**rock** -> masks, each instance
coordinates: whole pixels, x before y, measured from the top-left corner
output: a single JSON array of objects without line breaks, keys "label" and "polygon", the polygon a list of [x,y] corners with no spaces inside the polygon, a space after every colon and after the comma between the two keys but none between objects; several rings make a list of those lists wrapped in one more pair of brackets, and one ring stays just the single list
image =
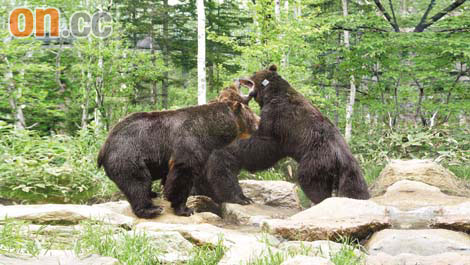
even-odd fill
[{"label": "rock", "polygon": [[318,240],[313,242],[303,241],[289,241],[281,243],[278,248],[282,251],[290,253],[302,253],[305,255],[322,257],[328,259],[332,258],[335,254],[339,252],[345,247],[347,247],[353,250],[355,254],[359,257],[364,254],[358,249],[354,249],[348,245],[342,245],[342,244],[326,240]]},{"label": "rock", "polygon": [[375,197],[383,194],[388,187],[401,180],[410,180],[422,182],[439,188],[445,194],[465,196],[469,196],[470,194],[469,190],[464,188],[465,186],[454,174],[438,164],[430,160],[392,160],[382,171],[378,178],[370,188],[372,196]]},{"label": "rock", "polygon": [[134,218],[137,218],[132,211],[132,210],[128,201],[124,200],[119,200],[121,201],[113,201],[99,204],[95,204],[91,206],[93,207],[104,208],[119,214]]},{"label": "rock", "polygon": [[402,211],[392,207],[388,208],[390,217],[392,221],[392,228],[409,229],[437,228],[441,228],[456,231],[460,231],[468,233],[470,232],[470,202],[465,202],[456,205],[444,206],[434,206],[424,207],[409,211]]},{"label": "rock", "polygon": [[267,253],[267,248],[270,247],[274,251],[280,242],[274,236],[258,233],[250,234],[232,230],[220,228],[209,224],[195,224],[191,225],[158,223],[152,222],[144,222],[146,223],[141,223],[136,226],[136,231],[175,231],[180,233],[185,238],[198,245],[202,245],[209,244],[213,246],[220,244],[227,248],[224,256],[218,264],[223,265],[244,264],[256,257],[258,257],[263,253]]},{"label": "rock", "polygon": [[282,263],[280,264],[283,265],[333,265],[333,263],[327,259],[319,257],[301,256],[300,255],[288,259]]},{"label": "rock", "polygon": [[[142,222],[135,226],[136,231],[147,231],[166,232],[173,231],[178,232],[185,238],[189,240],[197,245],[202,245],[209,244],[215,246],[217,245],[224,235],[224,229],[215,226],[210,224],[175,224],[152,222]],[[228,248],[231,245],[227,245]]]},{"label": "rock", "polygon": [[[266,243],[260,238],[247,238],[244,240],[240,240],[233,246],[226,251],[223,257],[219,262],[218,265],[225,265],[246,264],[250,264],[255,261],[259,258],[272,254],[281,252],[275,247],[271,245],[273,243]],[[272,237],[269,241],[276,241]],[[279,244],[277,240],[274,245]]]},{"label": "rock", "polygon": [[470,256],[468,255],[457,253],[444,253],[435,255],[427,256],[421,256],[410,254],[402,254],[394,256],[389,255],[384,253],[378,253],[380,254],[368,256],[366,260],[366,265],[398,265],[396,264],[405,265],[470,265]]},{"label": "rock", "polygon": [[[194,246],[187,240],[178,232],[159,232],[147,231],[144,233],[152,239],[152,244],[158,247],[160,251],[157,256],[159,261],[164,263],[171,264],[187,262],[191,257],[191,252]],[[134,233],[132,230],[128,233]]]},{"label": "rock", "polygon": [[443,228],[458,231],[462,231],[468,233],[470,232],[470,202],[466,202],[457,205],[442,207],[433,210],[436,215],[430,222],[430,226],[434,228]]},{"label": "rock", "polygon": [[245,195],[250,198],[255,202],[259,204],[262,204],[274,207],[281,207],[293,209],[297,208],[300,209],[300,200],[297,194],[297,190],[296,185],[290,182],[282,181],[267,181],[245,180],[241,180],[240,185]]},{"label": "rock", "polygon": [[298,208],[291,209],[285,208],[277,208],[265,205],[257,204],[244,205],[224,203],[222,206],[222,216],[225,221],[237,224],[247,225],[251,225],[260,226],[262,220],[275,218],[278,219],[284,219],[297,213],[300,211]]},{"label": "rock", "polygon": [[28,220],[37,223],[48,223],[52,222],[57,223],[77,223],[84,220],[95,220],[114,225],[124,225],[129,227],[134,224],[134,219],[114,212],[108,209],[99,207],[95,207],[84,205],[60,204],[46,204],[44,205],[22,205],[6,206],[0,207],[0,220],[3,220],[7,218],[12,219]]},{"label": "rock", "polygon": [[121,264],[117,259],[109,257],[103,257],[95,254],[84,257],[76,257],[72,251],[50,250],[48,252],[43,254],[36,257],[25,256],[15,255],[0,255],[0,264],[5,265],[19,265],[17,264],[26,265],[55,265],[59,264],[66,265],[119,265]]},{"label": "rock", "polygon": [[439,188],[421,182],[406,180],[400,180],[387,188],[386,193],[382,196],[372,198],[373,201],[386,206],[392,206],[406,211],[428,206],[435,206],[452,205],[464,202],[470,200],[469,198],[452,196],[447,195],[441,192]]},{"label": "rock", "polygon": [[392,207],[388,208],[390,217],[392,224],[392,228],[399,229],[425,229],[430,228],[430,224],[432,220],[436,215],[436,211],[440,207],[427,207],[419,208],[414,210],[406,211],[402,211],[395,208]]},{"label": "rock", "polygon": [[198,213],[195,213],[193,217],[191,217],[197,220],[197,223],[205,223],[216,224],[223,223],[223,221],[221,217],[213,213],[209,212],[202,212]]},{"label": "rock", "polygon": [[198,195],[196,196],[192,196],[188,197],[186,205],[190,208],[199,213],[200,212],[208,212],[221,216],[222,213],[221,206],[213,201],[212,199],[206,196]]},{"label": "rock", "polygon": [[365,246],[371,256],[382,252],[393,256],[405,253],[413,254],[422,256],[426,256],[450,252],[465,254],[470,254],[470,236],[464,233],[441,229],[406,230],[385,229],[374,234],[370,239]]},{"label": "rock", "polygon": [[289,240],[302,240],[306,241],[323,240],[338,240],[342,237],[346,237],[362,239],[376,231],[382,230],[391,226],[391,221],[388,215],[388,209],[373,202],[372,201],[333,197],[325,200],[318,204],[287,219],[283,220],[275,219],[263,221],[263,227],[273,234],[279,235]]}]

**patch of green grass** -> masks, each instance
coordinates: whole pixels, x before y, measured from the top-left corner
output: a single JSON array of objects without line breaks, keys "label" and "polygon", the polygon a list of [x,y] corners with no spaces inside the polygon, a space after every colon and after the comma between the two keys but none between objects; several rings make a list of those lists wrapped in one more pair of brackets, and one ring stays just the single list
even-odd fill
[{"label": "patch of green grass", "polygon": [[357,250],[362,248],[360,245],[352,242],[348,239],[344,239],[340,251],[337,252],[333,254],[330,258],[331,261],[336,265],[360,265],[364,264],[364,255],[357,255],[356,252]]},{"label": "patch of green grass", "polygon": [[78,239],[75,243],[73,247],[74,252],[78,255],[83,254],[90,254],[94,253],[99,255],[113,257],[119,260],[124,265],[132,265],[136,264],[151,265],[161,264],[158,259],[158,255],[162,252],[153,244],[151,239],[144,233],[129,233],[124,229],[101,225],[94,225],[90,223],[83,223],[82,225],[83,229]]},{"label": "patch of green grass", "polygon": [[450,165],[446,167],[452,172],[459,178],[463,180],[470,181],[470,165],[466,165],[462,164],[463,165]]},{"label": "patch of green grass", "polygon": [[26,224],[25,222],[17,222],[10,220],[6,220],[4,224],[0,228],[0,253],[4,254],[7,253],[28,254],[35,255],[40,254],[41,246],[34,234],[28,235],[27,231],[24,229]]},{"label": "patch of green grass", "polygon": [[46,251],[52,249],[62,249],[70,247],[70,236],[73,236],[73,230],[71,235],[64,235],[59,232],[55,232],[47,229],[49,225],[41,225],[43,226],[36,225],[32,229],[31,223],[27,222],[10,219],[2,220],[0,227],[0,253],[7,253],[24,254],[36,256],[42,251]]},{"label": "patch of green grass", "polygon": [[287,181],[288,179],[283,172],[274,168],[271,168],[264,171],[260,171],[255,173],[251,173],[246,171],[242,171],[239,177],[241,179],[265,180],[278,180]]},{"label": "patch of green grass", "polygon": [[[302,245],[300,249],[295,251],[281,252],[275,249],[268,245],[267,252],[266,254],[249,262],[247,265],[279,265],[290,258],[300,255],[305,256],[309,256],[313,255],[313,249],[308,246]],[[360,265],[364,264],[363,259],[363,255],[357,255],[354,251],[360,248],[360,246],[352,243],[348,240],[344,240],[344,241],[340,250],[329,257],[332,263],[336,265]]]},{"label": "patch of green grass", "polygon": [[366,181],[369,185],[375,181],[378,177],[385,166],[384,164],[379,164],[372,161],[364,163],[361,167],[362,167],[363,174]]},{"label": "patch of green grass", "polygon": [[[30,223],[16,220],[5,220],[0,227],[0,254],[23,254],[36,256],[43,251],[54,249],[70,249],[74,251],[77,256],[81,256],[91,254],[97,254],[116,258],[124,265],[154,265],[163,264],[159,261],[158,257],[162,252],[150,237],[143,233],[139,233],[125,230],[125,229],[92,222],[85,222],[81,223],[81,229],[74,230],[69,234],[64,234],[48,232],[46,224],[33,231],[28,229]],[[206,245],[194,247],[189,261],[183,264],[190,265],[216,265],[226,252],[221,240],[216,246]]]},{"label": "patch of green grass", "polygon": [[220,261],[223,256],[225,252],[225,248],[223,245],[221,240],[219,240],[218,244],[215,246],[209,245],[205,245],[197,247],[193,248],[192,258],[185,264],[190,265],[216,265]]}]

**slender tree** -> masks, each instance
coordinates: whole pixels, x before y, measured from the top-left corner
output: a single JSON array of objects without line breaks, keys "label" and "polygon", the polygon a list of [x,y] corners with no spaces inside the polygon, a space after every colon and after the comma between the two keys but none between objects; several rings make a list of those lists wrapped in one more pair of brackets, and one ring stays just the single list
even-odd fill
[{"label": "slender tree", "polygon": [[205,64],[206,58],[205,52],[206,48],[205,43],[205,15],[204,0],[197,0],[197,6],[198,28],[198,57],[197,61],[198,75],[198,105],[206,104],[206,68]]},{"label": "slender tree", "polygon": [[[354,75],[350,75],[350,92],[349,101],[347,105],[346,112],[346,121],[345,134],[345,138],[347,142],[350,142],[351,138],[352,130],[352,123],[353,109],[355,101],[356,93],[356,88]],[[350,48],[350,40],[349,31],[345,30],[344,31],[344,44],[347,50],[348,49]],[[348,16],[348,7],[347,0],[342,0],[343,16],[346,17]]]}]

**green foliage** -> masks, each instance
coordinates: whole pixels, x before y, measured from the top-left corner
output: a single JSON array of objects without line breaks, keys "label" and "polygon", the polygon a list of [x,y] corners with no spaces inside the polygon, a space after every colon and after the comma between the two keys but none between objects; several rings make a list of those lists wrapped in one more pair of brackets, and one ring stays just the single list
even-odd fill
[{"label": "green foliage", "polygon": [[185,264],[190,265],[216,265],[220,261],[224,254],[226,249],[223,245],[223,244],[222,240],[219,240],[218,244],[214,246],[210,245],[205,245],[196,247],[193,249],[192,258]]},{"label": "green foliage", "polygon": [[25,228],[26,223],[7,219],[3,223],[0,227],[0,253],[3,254],[12,253],[23,254],[38,255],[42,249],[46,248],[38,239],[36,233],[29,233]]},{"label": "green foliage", "polygon": [[435,159],[446,164],[462,164],[470,160],[470,155],[468,151],[470,147],[470,140],[468,137],[469,129],[447,128],[444,127],[436,128],[407,127],[405,128],[398,128],[394,131],[384,130],[380,133],[372,131],[365,135],[358,135],[353,138],[351,145],[352,150],[360,159],[360,161],[369,161],[379,163],[383,163],[390,159],[403,159],[424,158]]},{"label": "green foliage", "polygon": [[133,232],[129,232],[123,229],[100,225],[94,225],[90,223],[83,223],[82,226],[83,229],[73,247],[74,250],[77,255],[84,254],[93,254],[93,253],[116,258],[124,265],[131,265],[135,264],[150,265],[161,264],[158,259],[158,254],[161,252],[156,245],[152,243],[152,239],[144,233]]},{"label": "green foliage", "polygon": [[31,202],[45,201],[50,202],[83,202],[94,196],[104,195],[110,192],[114,186],[104,174],[103,170],[98,170],[96,166],[96,157],[100,146],[105,136],[101,134],[96,135],[88,130],[81,131],[76,137],[72,137],[64,135],[42,136],[36,131],[24,130],[12,130],[11,126],[2,123],[0,127],[1,136],[0,145],[0,179],[1,184],[0,197]]}]

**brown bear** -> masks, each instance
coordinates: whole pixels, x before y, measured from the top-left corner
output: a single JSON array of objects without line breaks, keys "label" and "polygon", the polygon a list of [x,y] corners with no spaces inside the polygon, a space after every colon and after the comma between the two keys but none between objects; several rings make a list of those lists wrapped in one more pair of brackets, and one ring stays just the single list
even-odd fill
[{"label": "brown bear", "polygon": [[[140,218],[153,218],[162,212],[162,208],[153,204],[151,199],[157,195],[151,189],[152,181],[161,179],[164,186],[164,194],[171,204],[177,215],[187,216],[192,214],[192,210],[186,207],[186,201],[194,183],[196,193],[200,193],[211,196],[206,190],[207,183],[197,183],[197,180],[205,180],[201,176],[207,159],[213,149],[221,148],[233,141],[238,137],[246,138],[256,130],[259,119],[250,109],[247,105],[247,97],[240,95],[239,82],[223,90],[216,101],[203,105],[168,111],[132,113],[114,126],[98,155],[98,167],[103,166],[108,177],[113,180],[129,201],[133,211]],[[233,203],[245,203],[249,202],[238,185],[239,198],[233,198]]]},{"label": "brown bear", "polygon": [[213,196],[216,201],[229,201],[240,192],[233,189],[237,176],[242,168],[251,171],[263,170],[273,166],[277,161],[285,157],[291,157],[299,163],[298,172],[298,181],[304,192],[313,203],[318,203],[328,197],[332,196],[332,190],[338,188],[338,196],[360,199],[368,199],[369,195],[367,186],[357,161],[352,154],[347,144],[336,127],[314,106],[277,73],[277,67],[273,65],[268,69],[256,72],[250,79],[240,79],[243,85],[247,86],[251,89],[250,96],[254,98],[261,108],[261,118],[258,130],[249,139],[239,139],[223,148],[214,150],[206,163],[206,176],[213,189]]}]

